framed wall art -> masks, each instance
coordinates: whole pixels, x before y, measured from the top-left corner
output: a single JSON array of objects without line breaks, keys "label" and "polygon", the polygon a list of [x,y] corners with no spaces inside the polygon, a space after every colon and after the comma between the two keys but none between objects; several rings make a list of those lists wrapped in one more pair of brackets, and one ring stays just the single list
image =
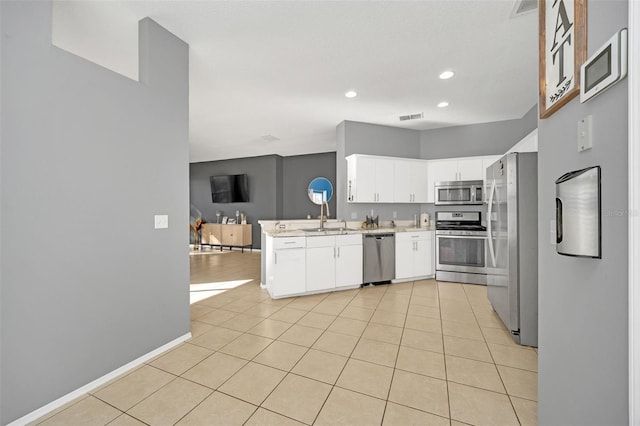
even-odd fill
[{"label": "framed wall art", "polygon": [[539,0],[539,107],[541,119],[547,118],[576,96],[580,90],[580,67],[586,59],[587,30],[586,26],[587,0]]}]

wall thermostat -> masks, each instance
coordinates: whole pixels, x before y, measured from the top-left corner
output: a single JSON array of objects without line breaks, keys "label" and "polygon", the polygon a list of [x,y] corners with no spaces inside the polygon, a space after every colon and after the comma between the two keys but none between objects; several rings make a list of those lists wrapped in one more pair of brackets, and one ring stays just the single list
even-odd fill
[{"label": "wall thermostat", "polygon": [[580,102],[583,103],[595,96],[601,93],[622,79],[627,75],[627,44],[628,30],[625,28],[615,34],[601,47],[581,66],[580,73]]}]

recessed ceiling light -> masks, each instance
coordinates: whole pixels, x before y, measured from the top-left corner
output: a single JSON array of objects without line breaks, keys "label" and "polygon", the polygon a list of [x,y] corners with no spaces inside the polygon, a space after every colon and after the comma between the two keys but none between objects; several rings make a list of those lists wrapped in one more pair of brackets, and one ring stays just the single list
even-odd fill
[{"label": "recessed ceiling light", "polygon": [[357,92],[354,91],[354,90],[350,90],[345,93],[345,97],[349,98],[353,98],[357,96]]},{"label": "recessed ceiling light", "polygon": [[450,71],[443,71],[439,76],[440,79],[448,79],[454,76],[454,72]]},{"label": "recessed ceiling light", "polygon": [[437,104],[438,109],[439,108],[443,108],[448,106],[449,104],[448,102],[444,101],[443,101]]}]

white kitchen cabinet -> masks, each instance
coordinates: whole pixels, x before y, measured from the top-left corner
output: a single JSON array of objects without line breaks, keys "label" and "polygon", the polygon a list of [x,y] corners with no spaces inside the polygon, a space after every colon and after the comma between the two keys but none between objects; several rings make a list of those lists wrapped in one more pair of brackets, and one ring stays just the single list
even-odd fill
[{"label": "white kitchen cabinet", "polygon": [[372,156],[356,154],[347,157],[347,168],[348,172],[347,183],[347,202],[383,203],[394,202],[393,163],[393,158],[389,157]]},{"label": "white kitchen cabinet", "polygon": [[396,265],[396,280],[401,280],[434,275],[434,252],[433,243],[434,245],[433,231],[416,231],[414,232],[402,232],[396,233]]},{"label": "white kitchen cabinet", "polygon": [[336,280],[335,284],[336,288],[359,285],[363,283],[363,259],[362,234],[353,234],[351,235],[336,236]]},{"label": "white kitchen cabinet", "polygon": [[319,236],[307,237],[306,292],[313,292],[330,290],[338,287],[355,286],[362,284],[362,236],[358,233],[349,235],[327,236]]},{"label": "white kitchen cabinet", "polygon": [[457,162],[457,180],[484,180],[484,175],[483,162],[482,158],[469,158],[465,159],[459,159]]},{"label": "white kitchen cabinet", "polygon": [[428,164],[426,160],[403,159],[394,159],[394,201],[397,203],[423,203],[427,202],[428,193]]},{"label": "white kitchen cabinet", "polygon": [[306,291],[313,292],[323,290],[335,289],[336,236],[314,236],[312,237],[307,237],[307,249],[306,254],[307,258],[306,267]]},{"label": "white kitchen cabinet", "polygon": [[267,237],[267,250],[270,255],[268,260],[267,269],[267,287],[272,297],[281,297],[289,295],[301,294],[306,291],[306,237],[285,237],[279,238]]}]

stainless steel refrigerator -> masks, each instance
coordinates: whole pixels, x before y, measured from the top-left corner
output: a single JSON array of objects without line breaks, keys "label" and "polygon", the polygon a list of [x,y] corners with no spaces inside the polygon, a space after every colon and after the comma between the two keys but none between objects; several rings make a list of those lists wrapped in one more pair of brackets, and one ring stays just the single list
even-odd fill
[{"label": "stainless steel refrigerator", "polygon": [[537,346],[538,324],[538,246],[537,201],[538,197],[537,184],[537,153],[512,153],[506,155],[486,169],[486,177],[487,226],[488,240],[487,273],[487,294],[493,308],[501,318],[516,343],[529,346]]}]

